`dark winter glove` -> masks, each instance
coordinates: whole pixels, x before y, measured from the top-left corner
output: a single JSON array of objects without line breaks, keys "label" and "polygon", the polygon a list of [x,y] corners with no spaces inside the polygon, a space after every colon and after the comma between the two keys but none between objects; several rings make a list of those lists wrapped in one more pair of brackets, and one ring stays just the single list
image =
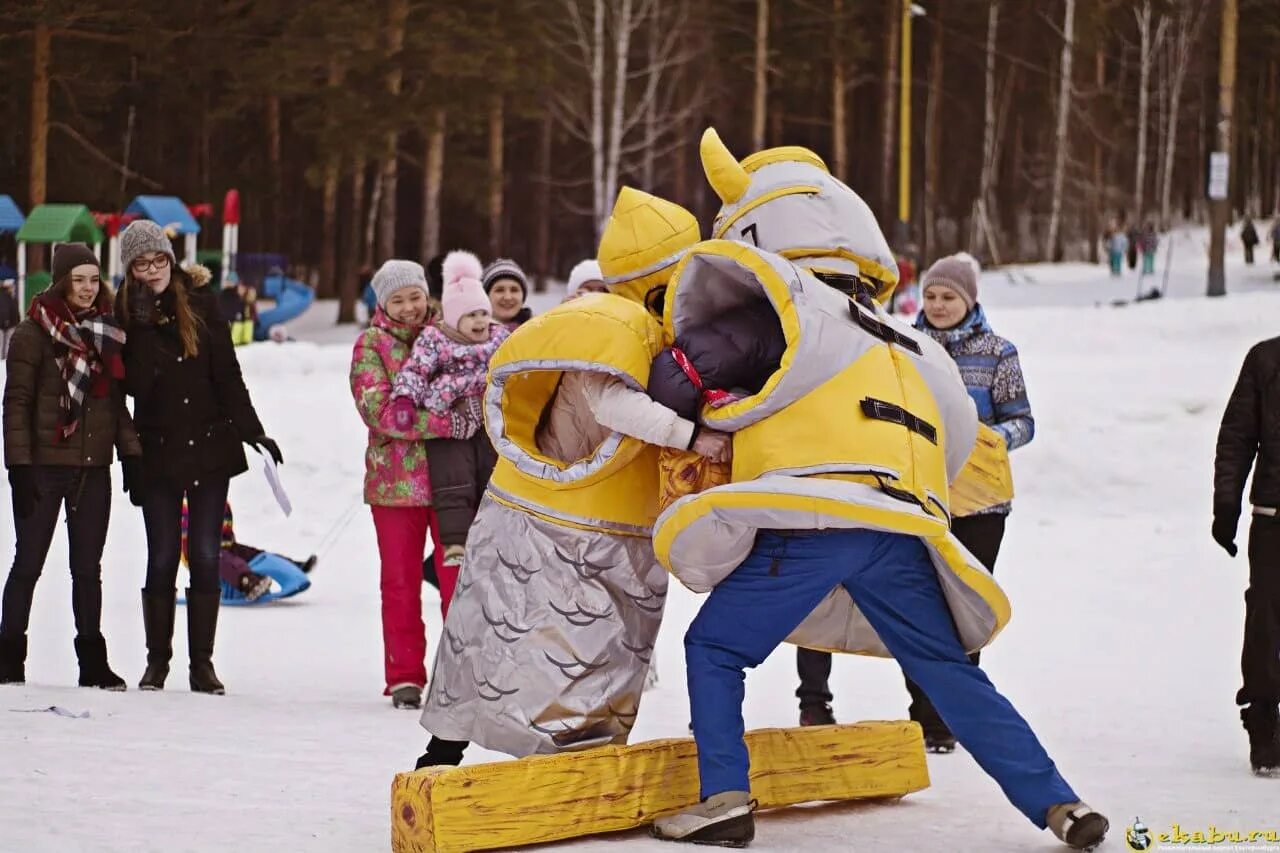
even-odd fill
[{"label": "dark winter glove", "polygon": [[155,297],[148,287],[140,283],[135,283],[129,293],[129,312],[128,321],[131,326],[141,326],[150,324]]},{"label": "dark winter glove", "polygon": [[17,465],[9,468],[8,477],[11,488],[13,505],[16,518],[21,519],[29,518],[34,512],[36,504],[40,497],[40,493],[36,486],[34,468],[29,465]]},{"label": "dark winter glove", "polygon": [[260,453],[264,452],[272,458],[277,465],[283,464],[283,458],[276,441],[264,435],[250,439],[247,443]]},{"label": "dark winter glove", "polygon": [[1211,528],[1213,539],[1233,558],[1237,555],[1238,551],[1235,541],[1238,523],[1238,515],[1227,511],[1220,510],[1215,512],[1213,523]]},{"label": "dark winter glove", "polygon": [[123,473],[123,483],[124,491],[129,495],[130,501],[134,506],[141,507],[145,499],[145,490],[143,485],[142,458],[138,456],[130,456],[121,458]]}]

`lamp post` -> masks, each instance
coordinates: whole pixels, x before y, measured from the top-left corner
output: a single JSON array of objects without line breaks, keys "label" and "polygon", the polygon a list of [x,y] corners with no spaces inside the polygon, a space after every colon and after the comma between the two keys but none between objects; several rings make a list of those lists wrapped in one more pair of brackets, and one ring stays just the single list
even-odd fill
[{"label": "lamp post", "polygon": [[901,246],[910,241],[911,190],[911,128],[912,22],[914,18],[926,14],[925,8],[908,0],[902,0],[901,5],[900,102],[899,107],[900,126],[899,131],[899,171],[897,241]]}]

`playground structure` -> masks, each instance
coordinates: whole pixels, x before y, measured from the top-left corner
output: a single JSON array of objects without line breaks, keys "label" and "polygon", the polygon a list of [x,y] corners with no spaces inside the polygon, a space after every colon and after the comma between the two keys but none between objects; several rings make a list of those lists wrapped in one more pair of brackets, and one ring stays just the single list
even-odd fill
[{"label": "playground structure", "polygon": [[48,244],[51,251],[58,243],[72,241],[87,243],[101,262],[103,240],[109,245],[104,265],[107,279],[117,286],[125,277],[120,258],[119,234],[132,220],[146,219],[159,223],[171,239],[182,238],[184,263],[196,263],[202,257],[208,257],[211,266],[217,266],[216,288],[230,275],[237,273],[248,283],[255,284],[261,297],[275,303],[260,310],[254,331],[254,341],[266,340],[272,328],[297,318],[311,306],[315,293],[306,283],[284,276],[287,259],[282,255],[249,256],[244,259],[251,262],[259,257],[272,259],[269,267],[239,271],[240,196],[237,189],[230,189],[223,199],[222,248],[198,253],[198,237],[202,230],[199,220],[214,215],[214,206],[206,203],[188,205],[176,196],[139,195],[121,212],[90,212],[86,206],[73,204],[45,204],[37,206],[26,218],[11,197],[0,195],[0,237],[13,233],[17,244],[16,294],[24,313],[32,298],[50,284],[48,272],[27,275],[25,244]]},{"label": "playground structure", "polygon": [[[0,239],[11,238],[19,231],[25,222],[25,216],[10,195],[0,195]],[[0,261],[0,282],[16,279],[16,269]]]},{"label": "playground structure", "polygon": [[27,277],[25,244],[48,244],[51,250],[59,243],[72,241],[85,243],[91,247],[100,260],[104,235],[87,207],[83,205],[67,204],[42,204],[33,209],[16,233],[17,251],[17,299],[24,314],[32,298],[50,284],[50,276],[46,271]]}]

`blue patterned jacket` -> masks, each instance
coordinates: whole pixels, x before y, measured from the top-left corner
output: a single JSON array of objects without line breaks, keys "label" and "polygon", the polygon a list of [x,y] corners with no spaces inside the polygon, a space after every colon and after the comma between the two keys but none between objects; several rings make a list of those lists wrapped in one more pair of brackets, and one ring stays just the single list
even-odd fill
[{"label": "blue patterned jacket", "polygon": [[[975,403],[979,420],[1004,436],[1009,451],[1024,445],[1034,438],[1035,426],[1016,347],[993,332],[981,305],[977,305],[960,325],[948,330],[938,330],[929,325],[922,311],[917,319],[916,326],[941,344],[956,362],[969,393]],[[1008,512],[1007,505],[989,510]]]}]

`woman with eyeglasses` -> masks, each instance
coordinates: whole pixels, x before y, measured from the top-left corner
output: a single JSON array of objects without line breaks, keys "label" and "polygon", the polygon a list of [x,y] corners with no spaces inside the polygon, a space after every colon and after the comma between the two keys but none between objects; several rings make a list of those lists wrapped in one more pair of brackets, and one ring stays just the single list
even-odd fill
[{"label": "woman with eyeglasses", "polygon": [[283,462],[278,446],[267,436],[250,400],[234,350],[228,326],[218,310],[216,296],[177,266],[170,240],[156,223],[139,219],[119,235],[125,278],[117,299],[117,314],[126,322],[125,389],[134,399],[134,420],[143,448],[142,474],[129,496],[143,510],[148,545],[147,573],[142,595],[148,664],[139,686],[143,690],[163,690],[172,653],[177,575],[181,553],[183,497],[188,503],[188,561],[191,585],[186,593],[191,691],[221,695],[225,691],[214,670],[212,657],[220,597],[219,564],[222,520],[230,479],[248,469],[242,442]]}]

